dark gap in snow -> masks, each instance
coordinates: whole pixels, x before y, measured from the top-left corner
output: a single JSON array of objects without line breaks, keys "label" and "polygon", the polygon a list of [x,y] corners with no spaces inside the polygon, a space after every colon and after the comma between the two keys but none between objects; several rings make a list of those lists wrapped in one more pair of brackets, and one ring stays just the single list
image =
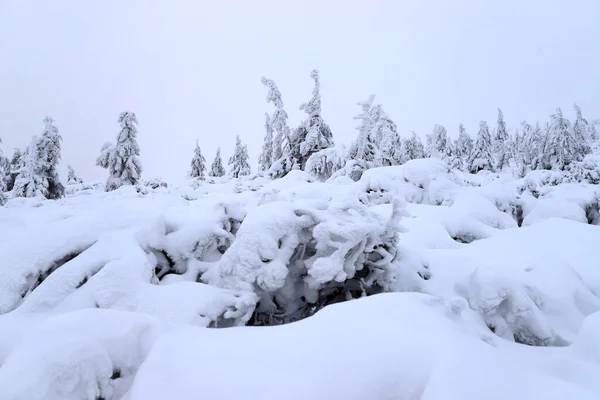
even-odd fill
[{"label": "dark gap in snow", "polygon": [[589,204],[585,206],[586,217],[588,224],[595,225],[600,225],[600,206],[599,202],[594,202]]},{"label": "dark gap in snow", "polygon": [[116,368],[113,371],[112,375],[110,379],[113,380],[117,379],[121,377],[121,373],[120,369]]},{"label": "dark gap in snow", "polygon": [[82,253],[91,247],[95,243],[93,243],[85,247],[80,250],[77,250],[67,254],[60,258],[52,262],[44,269],[40,271],[36,274],[32,274],[27,277],[29,287],[24,288],[25,290],[20,294],[23,299],[33,292],[38,286],[42,284],[44,280],[60,267],[74,259]]}]

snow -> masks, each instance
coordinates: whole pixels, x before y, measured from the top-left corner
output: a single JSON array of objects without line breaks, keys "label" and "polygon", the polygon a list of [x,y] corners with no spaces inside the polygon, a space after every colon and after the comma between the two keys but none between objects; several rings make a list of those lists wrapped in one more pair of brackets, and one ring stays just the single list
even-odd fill
[{"label": "snow", "polygon": [[519,180],[506,172],[465,174],[436,159],[416,159],[399,166],[372,168],[354,176],[341,169],[329,179],[294,169],[280,179],[254,175],[231,179],[218,177],[160,185],[127,185],[107,193],[96,183],[67,185],[65,198],[50,201],[37,198],[11,198],[0,210],[0,376],[0,400],[39,399],[189,399],[201,397],[224,399],[254,398],[275,399],[600,399],[600,272],[598,265],[600,187],[596,184],[575,181],[573,171],[532,171]]}]

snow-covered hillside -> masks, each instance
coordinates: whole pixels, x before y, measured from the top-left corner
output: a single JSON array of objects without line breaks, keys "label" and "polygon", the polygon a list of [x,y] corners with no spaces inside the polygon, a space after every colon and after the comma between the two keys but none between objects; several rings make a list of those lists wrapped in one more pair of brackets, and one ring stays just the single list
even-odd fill
[{"label": "snow-covered hillside", "polygon": [[578,183],[572,172],[535,170],[518,180],[508,174],[483,171],[476,175],[450,170],[447,163],[433,158],[408,161],[404,165],[368,169],[357,182],[340,173],[323,183],[296,169],[276,180],[253,176],[236,179],[217,178],[174,185],[126,186],[106,193],[99,185],[72,183],[62,199],[12,198],[0,213],[0,400],[93,399],[362,399],[600,399],[600,226],[598,184]]}]

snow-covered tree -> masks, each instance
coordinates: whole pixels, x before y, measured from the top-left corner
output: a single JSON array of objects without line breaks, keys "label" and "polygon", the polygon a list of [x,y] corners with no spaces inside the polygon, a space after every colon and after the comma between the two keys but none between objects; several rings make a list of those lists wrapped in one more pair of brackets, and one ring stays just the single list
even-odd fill
[{"label": "snow-covered tree", "polygon": [[509,150],[507,147],[507,142],[510,138],[507,130],[506,124],[504,120],[502,111],[498,108],[498,115],[497,126],[495,134],[493,140],[493,149],[495,166],[498,170],[502,170],[508,164],[509,160]]},{"label": "snow-covered tree", "polygon": [[[0,206],[3,206],[6,202],[6,198],[4,192],[7,188],[7,181],[10,180],[10,162],[4,155],[3,151],[0,148]],[[2,143],[1,138],[0,143]]]},{"label": "snow-covered tree", "polygon": [[591,153],[591,140],[590,129],[588,121],[582,116],[582,112],[580,108],[576,103],[573,106],[576,114],[576,118],[573,124],[573,136],[575,141],[579,144],[580,152],[584,155]]},{"label": "snow-covered tree", "polygon": [[494,163],[492,153],[493,148],[492,141],[488,126],[485,121],[480,121],[480,128],[472,151],[467,161],[467,167],[470,172],[476,173],[482,170],[493,170]]},{"label": "snow-covered tree", "polygon": [[191,168],[188,175],[192,178],[198,178],[202,179],[205,177],[206,169],[205,163],[206,161],[201,151],[198,141],[196,141],[196,145],[194,151],[194,155],[191,162]]},{"label": "snow-covered tree", "polygon": [[312,154],[307,161],[305,171],[307,172],[321,181],[324,181],[331,177],[334,173],[341,169],[345,166],[347,159],[347,149],[341,145],[336,146],[324,149]]},{"label": "snow-covered tree", "polygon": [[100,153],[100,154],[96,160],[96,165],[101,167],[105,169],[109,169],[111,154],[114,149],[114,145],[110,142],[105,142],[102,147]]},{"label": "snow-covered tree", "polygon": [[21,157],[22,163],[14,183],[13,194],[16,197],[30,197],[43,196],[47,188],[47,181],[40,173],[41,169],[39,165],[40,161],[38,157],[37,144],[38,146],[38,137],[34,136],[22,155]]},{"label": "snow-covered tree", "polygon": [[248,154],[246,145],[242,145],[239,135],[236,138],[236,143],[233,155],[229,158],[230,172],[230,176],[233,178],[237,178],[243,176],[249,175],[251,171],[250,165],[248,161]]},{"label": "snow-covered tree", "polygon": [[299,110],[303,110],[308,116],[294,132],[291,138],[290,146],[291,156],[300,169],[305,169],[306,162],[311,155],[320,150],[331,147],[334,143],[332,133],[329,127],[324,121],[321,115],[321,104],[319,71],[314,69],[311,73],[311,77],[316,82],[312,93],[313,95],[310,101],[301,105]]},{"label": "snow-covered tree", "polygon": [[353,118],[360,121],[357,129],[359,133],[357,139],[352,145],[349,152],[349,159],[362,160],[366,162],[373,162],[377,149],[372,133],[374,123],[371,110],[375,96],[371,95],[366,101],[362,101],[357,103],[361,108],[361,113]]},{"label": "snow-covered tree", "polygon": [[75,171],[71,165],[68,165],[68,171],[67,184],[79,184],[83,183],[83,180],[79,177],[77,175]]},{"label": "snow-covered tree", "polygon": [[589,136],[590,140],[592,143],[599,140],[600,139],[600,135],[599,135],[597,130],[597,126],[600,125],[600,120],[593,120],[589,126]]},{"label": "snow-covered tree", "polygon": [[23,162],[22,157],[22,153],[19,148],[15,148],[12,157],[10,161],[10,165],[8,170],[9,174],[9,178],[6,185],[7,185],[6,190],[9,191],[13,190],[15,181]]},{"label": "snow-covered tree", "polygon": [[44,120],[45,127],[43,132],[36,144],[37,158],[36,173],[42,176],[45,181],[45,189],[42,194],[48,199],[57,199],[64,196],[64,187],[60,181],[57,169],[57,167],[61,159],[61,144],[62,138],[59,133],[58,129],[54,125],[54,120],[50,117],[46,117]]},{"label": "snow-covered tree", "polygon": [[419,136],[413,131],[411,137],[404,142],[404,146],[406,155],[408,160],[418,159],[425,158],[425,151],[424,146]]},{"label": "snow-covered tree", "polygon": [[473,141],[466,131],[463,124],[461,122],[459,125],[459,134],[454,146],[456,155],[460,157],[465,161],[469,156],[473,148]]},{"label": "snow-covered tree", "polygon": [[374,124],[371,132],[371,136],[377,145],[374,161],[375,166],[384,166],[399,165],[407,161],[407,157],[403,149],[402,143],[395,124],[384,110],[380,104],[372,108],[372,117]]},{"label": "snow-covered tree", "polygon": [[225,169],[223,165],[221,156],[220,152],[220,148],[217,148],[216,154],[214,159],[211,165],[211,169],[209,173],[209,176],[214,177],[221,177],[225,175]]},{"label": "snow-covered tree", "polygon": [[268,113],[265,113],[265,127],[266,133],[264,139],[263,146],[261,152],[259,156],[259,171],[268,171],[273,163],[273,130],[271,121]]},{"label": "snow-covered tree", "polygon": [[107,181],[106,188],[107,191],[115,190],[124,185],[135,185],[139,182],[142,170],[142,166],[139,158],[140,150],[137,140],[137,119],[135,113],[131,112],[122,112],[119,116],[118,122],[121,124],[121,130],[117,138],[116,144],[110,154],[108,167],[110,175]]},{"label": "snow-covered tree", "polygon": [[448,149],[449,141],[446,129],[440,125],[435,125],[431,135],[428,135],[427,140],[427,152],[430,157],[434,157],[442,159],[446,158],[448,154]]},{"label": "snow-covered tree", "polygon": [[548,126],[547,141],[545,148],[543,160],[543,165],[545,169],[552,169],[563,170],[569,165],[574,162],[582,160],[584,155],[581,146],[574,136],[570,121],[564,117],[560,108],[557,108],[556,113],[551,116],[551,121]]},{"label": "snow-covered tree", "polygon": [[456,145],[451,143],[447,148],[447,153],[446,160],[450,168],[453,169],[463,170],[464,166],[464,162]]},{"label": "snow-covered tree", "polygon": [[268,89],[268,93],[266,99],[267,103],[272,103],[275,108],[271,120],[271,125],[274,133],[272,162],[273,160],[271,171],[273,177],[280,177],[284,175],[294,167],[294,163],[291,157],[290,148],[290,130],[287,122],[288,116],[286,112],[283,108],[283,103],[280,91],[274,81],[264,77],[260,80]]}]

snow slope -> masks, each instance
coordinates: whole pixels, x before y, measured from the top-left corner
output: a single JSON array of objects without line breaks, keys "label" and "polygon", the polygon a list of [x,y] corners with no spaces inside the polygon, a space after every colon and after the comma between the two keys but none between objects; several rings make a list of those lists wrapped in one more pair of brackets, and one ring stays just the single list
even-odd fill
[{"label": "snow slope", "polygon": [[107,194],[91,184],[67,186],[68,197],[58,200],[12,199],[0,211],[0,391],[0,399],[185,399],[190,398],[357,399],[600,399],[600,336],[599,187],[557,178],[556,173],[536,171],[521,179],[484,172],[474,176],[450,169],[441,161],[427,159],[366,171],[357,183],[343,177],[320,183],[304,172],[295,171],[274,181],[261,177],[181,183],[167,187],[123,187]]}]

